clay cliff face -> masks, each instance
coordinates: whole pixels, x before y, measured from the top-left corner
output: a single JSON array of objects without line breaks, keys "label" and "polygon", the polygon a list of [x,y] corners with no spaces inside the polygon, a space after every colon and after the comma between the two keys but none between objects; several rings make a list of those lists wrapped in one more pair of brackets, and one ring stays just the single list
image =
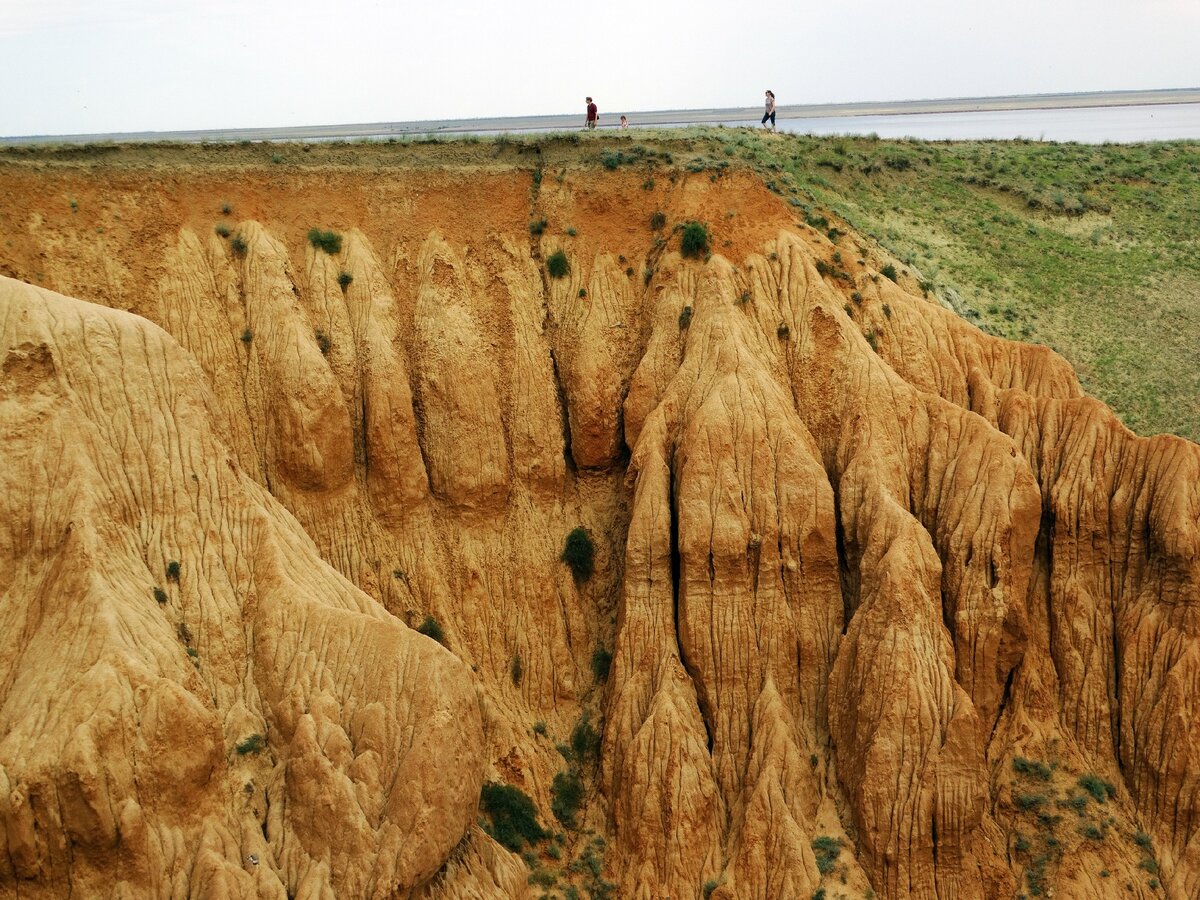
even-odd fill
[{"label": "clay cliff face", "polygon": [[[1138,438],[1082,391],[1068,364],[1047,349],[989,338],[926,297],[876,274],[886,260],[851,233],[833,244],[748,174],[601,173],[568,148],[514,161],[481,149],[449,166],[380,156],[379,165],[236,169],[196,162],[94,165],[8,161],[0,173],[0,633],[0,897],[508,897],[512,896],[997,898],[1017,896],[1200,896],[1200,448],[1176,437]],[[485,781],[519,786],[556,837],[519,859],[477,826]],[[576,579],[560,559],[566,534],[580,525],[596,543],[595,576]],[[681,259],[672,223],[709,222],[712,256]],[[578,776],[584,795],[572,828],[557,820],[556,772]],[[564,747],[582,716],[600,729],[598,755]],[[314,226],[342,236],[332,254],[305,239]],[[555,278],[545,261],[561,249],[570,271]],[[439,624],[442,645],[413,629]]]}]

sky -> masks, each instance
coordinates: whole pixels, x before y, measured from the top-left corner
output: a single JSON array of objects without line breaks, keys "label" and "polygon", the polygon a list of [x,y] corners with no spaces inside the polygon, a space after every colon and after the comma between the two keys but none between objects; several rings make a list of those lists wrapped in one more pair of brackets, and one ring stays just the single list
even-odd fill
[{"label": "sky", "polygon": [[337,124],[583,112],[585,94],[595,96],[602,116],[642,110],[758,106],[767,87],[773,89],[780,105],[1077,91],[1200,87],[1200,0],[934,0],[779,3],[754,6],[713,0],[610,0],[600,4],[569,0],[444,0],[428,3],[385,0],[0,0],[0,136]]}]

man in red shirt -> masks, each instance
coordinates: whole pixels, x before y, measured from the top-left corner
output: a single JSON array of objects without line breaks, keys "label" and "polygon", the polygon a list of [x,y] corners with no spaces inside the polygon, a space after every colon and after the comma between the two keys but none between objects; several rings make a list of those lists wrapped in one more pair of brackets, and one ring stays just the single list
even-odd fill
[{"label": "man in red shirt", "polygon": [[586,124],[586,129],[593,130],[597,127],[598,121],[598,112],[597,105],[593,102],[593,98],[589,96],[585,98],[587,103]]}]

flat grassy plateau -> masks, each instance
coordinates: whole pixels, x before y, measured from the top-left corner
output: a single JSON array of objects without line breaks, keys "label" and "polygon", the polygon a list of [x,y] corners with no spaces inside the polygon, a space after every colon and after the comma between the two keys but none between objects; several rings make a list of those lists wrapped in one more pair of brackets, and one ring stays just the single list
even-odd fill
[{"label": "flat grassy plateau", "polygon": [[1130,428],[1141,434],[1170,433],[1200,441],[1200,142],[1174,142],[1098,146],[1027,141],[953,142],[775,135],[719,129],[696,141],[706,160],[746,161],[760,170],[770,186],[818,223],[828,210],[880,244],[908,268],[899,272],[932,291],[985,331],[1013,339],[1048,344],[1075,365],[1085,389],[1108,404]]}]

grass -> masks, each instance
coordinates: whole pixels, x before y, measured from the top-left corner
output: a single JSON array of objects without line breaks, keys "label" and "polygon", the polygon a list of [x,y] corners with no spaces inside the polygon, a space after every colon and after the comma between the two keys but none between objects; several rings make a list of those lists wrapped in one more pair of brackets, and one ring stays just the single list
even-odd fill
[{"label": "grass", "polygon": [[570,263],[565,253],[561,250],[557,250],[548,257],[546,263],[547,272],[553,278],[562,278],[569,274],[570,270]]},{"label": "grass", "polygon": [[578,526],[568,534],[560,559],[570,568],[576,581],[581,583],[589,580],[594,572],[594,545],[590,536],[585,528]]},{"label": "grass", "polygon": [[480,804],[489,821],[484,823],[486,831],[498,842],[513,852],[520,852],[526,844],[533,845],[548,837],[549,833],[542,828],[537,819],[537,810],[532,800],[517,787],[497,782],[484,783],[481,791]]},{"label": "grass", "polygon": [[330,255],[336,255],[341,251],[342,237],[334,231],[325,231],[314,227],[307,233],[307,239],[313,247]]}]

